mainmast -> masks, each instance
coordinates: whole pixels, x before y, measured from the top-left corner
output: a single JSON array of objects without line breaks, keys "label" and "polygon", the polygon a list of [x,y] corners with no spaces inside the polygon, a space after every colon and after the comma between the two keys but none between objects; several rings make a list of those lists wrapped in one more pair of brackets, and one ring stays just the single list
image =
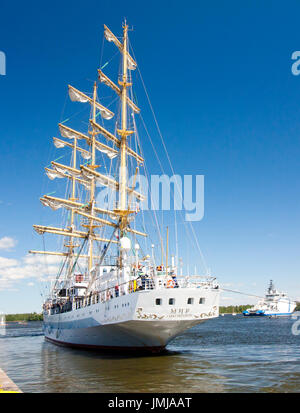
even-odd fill
[{"label": "mainmast", "polygon": [[118,212],[121,217],[120,228],[121,236],[122,236],[127,226],[128,217],[130,206],[127,206],[127,166],[126,162],[127,152],[127,136],[134,132],[127,130],[127,88],[132,84],[127,82],[128,77],[127,73],[128,69],[128,54],[127,50],[128,46],[128,26],[125,19],[123,26],[122,64],[123,70],[122,77],[122,81],[119,80],[119,85],[122,86],[121,93],[121,128],[116,132],[121,136],[120,153],[120,162],[119,185],[119,201]]},{"label": "mainmast", "polygon": [[126,210],[126,156],[127,124],[127,106],[126,102],[127,92],[127,60],[126,56],[127,50],[127,33],[128,27],[125,22],[123,29],[123,71],[122,82],[118,82],[122,87],[122,111],[121,115],[122,117],[121,121],[122,129],[118,132],[121,136],[120,159],[121,157],[120,174],[120,185],[119,189],[120,203],[120,210]]}]

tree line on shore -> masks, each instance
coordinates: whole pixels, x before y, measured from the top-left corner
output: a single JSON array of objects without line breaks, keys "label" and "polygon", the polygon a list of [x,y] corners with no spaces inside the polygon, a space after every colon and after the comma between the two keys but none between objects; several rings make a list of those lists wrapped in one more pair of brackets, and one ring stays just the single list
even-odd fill
[{"label": "tree line on shore", "polygon": [[[43,319],[43,314],[34,312],[34,313],[12,314],[7,314],[6,316],[6,320],[7,322],[30,321],[42,321]],[[230,305],[232,306],[220,306],[219,308],[219,312],[222,313],[241,313],[248,308],[252,306],[250,305],[244,305],[234,306]]]},{"label": "tree line on shore", "polygon": [[23,321],[41,321],[43,320],[43,316],[42,313],[38,313],[34,312],[33,313],[15,314],[8,314],[5,316],[6,322]]},{"label": "tree line on shore", "polygon": [[220,314],[227,313],[241,313],[247,309],[253,306],[249,304],[245,305],[240,305],[232,306],[234,305],[226,306],[220,306],[219,308],[219,312]]}]

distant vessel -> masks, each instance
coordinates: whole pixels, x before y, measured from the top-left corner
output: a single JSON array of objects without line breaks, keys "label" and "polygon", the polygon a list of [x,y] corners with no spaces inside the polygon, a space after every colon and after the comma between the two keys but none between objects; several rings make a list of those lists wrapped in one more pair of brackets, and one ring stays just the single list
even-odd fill
[{"label": "distant vessel", "polygon": [[272,280],[271,281],[264,299],[259,301],[256,305],[244,311],[243,314],[245,316],[287,316],[293,313],[296,307],[296,303],[287,297],[285,293],[276,290]]},{"label": "distant vessel", "polygon": [[[135,218],[140,210],[139,203],[145,197],[134,189],[137,173],[144,161],[141,155],[134,117],[140,110],[132,100],[130,71],[137,67],[128,50],[128,27],[125,22],[121,41],[105,26],[104,37],[116,45],[122,56],[122,68],[117,85],[98,69],[99,81],[112,89],[117,95],[119,105],[116,109],[119,114],[118,121],[110,125],[115,134],[103,127],[101,117],[109,121],[115,114],[97,101],[97,83],[95,82],[91,97],[69,85],[70,100],[91,104],[91,118],[84,134],[63,124],[59,124],[61,135],[72,143],[54,137],[54,143],[57,148],[67,147],[73,149],[69,165],[52,162],[52,169],[45,168],[49,179],[66,178],[71,182],[64,191],[65,197],[61,198],[46,195],[41,198],[42,204],[56,210],[64,207],[69,213],[63,215],[63,227],[37,225],[33,226],[38,234],[50,233],[63,236],[64,240],[57,251],[30,251],[36,254],[47,254],[62,257],[62,264],[49,297],[44,303],[43,310],[45,338],[54,343],[71,347],[160,351],[176,336],[196,325],[219,315],[219,296],[220,290],[215,278],[208,276],[185,277],[178,274],[175,263],[168,263],[168,240],[165,252],[165,262],[156,263],[152,247],[152,258],[141,246],[141,242],[137,236],[147,237],[147,233],[135,229]],[[111,208],[96,201],[96,185],[110,188],[117,193],[118,198]],[[134,184],[130,186],[127,176],[127,170],[130,166],[134,175]],[[101,170],[110,171],[109,176],[96,170],[105,163]],[[131,202],[130,197],[136,198],[136,202]]]}]

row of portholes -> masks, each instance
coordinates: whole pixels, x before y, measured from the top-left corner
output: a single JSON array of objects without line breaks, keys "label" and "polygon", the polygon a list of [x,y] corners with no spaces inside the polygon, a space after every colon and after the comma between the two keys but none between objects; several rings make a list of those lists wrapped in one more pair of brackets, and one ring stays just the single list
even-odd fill
[{"label": "row of portholes", "polygon": [[[195,300],[191,297],[190,296],[187,300],[187,304],[189,305],[193,305]],[[161,298],[157,298],[155,303],[157,304],[155,305],[161,305],[163,304],[163,300]],[[175,298],[169,298],[168,304],[171,305],[175,305]],[[205,299],[206,298],[202,297],[200,298],[199,299],[199,304],[203,304],[205,303]]]},{"label": "row of portholes", "polygon": [[[129,305],[129,303],[122,303],[122,307],[130,306]],[[119,305],[114,305],[115,310],[117,308],[119,308]]]}]

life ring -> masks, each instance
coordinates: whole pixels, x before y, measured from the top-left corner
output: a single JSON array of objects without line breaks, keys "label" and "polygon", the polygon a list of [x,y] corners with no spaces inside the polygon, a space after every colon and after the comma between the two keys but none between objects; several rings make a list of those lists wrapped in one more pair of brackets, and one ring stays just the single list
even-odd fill
[{"label": "life ring", "polygon": [[173,288],[174,287],[174,283],[173,280],[168,280],[167,283],[167,288]]}]

